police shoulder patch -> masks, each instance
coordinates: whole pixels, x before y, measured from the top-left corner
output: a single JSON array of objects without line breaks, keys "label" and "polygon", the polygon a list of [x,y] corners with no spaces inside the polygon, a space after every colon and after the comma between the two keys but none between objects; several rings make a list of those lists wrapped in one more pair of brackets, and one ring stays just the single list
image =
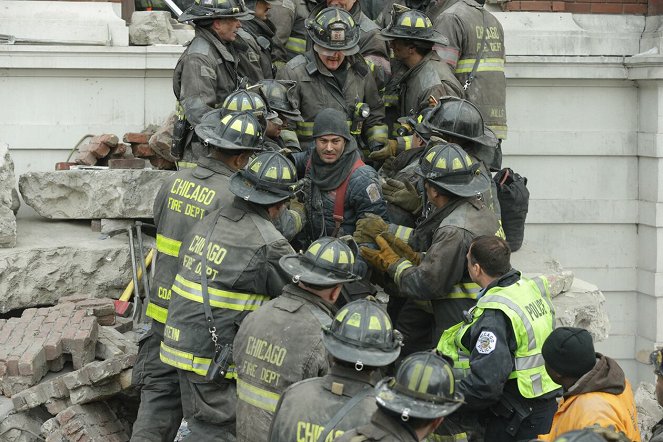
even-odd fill
[{"label": "police shoulder patch", "polygon": [[381,199],[381,195],[379,189],[376,183],[371,183],[366,189],[366,191],[371,202],[372,203],[374,203]]},{"label": "police shoulder patch", "polygon": [[489,354],[493,352],[496,347],[497,340],[495,334],[489,331],[482,331],[480,334],[476,344],[476,349],[479,353],[484,354]]}]

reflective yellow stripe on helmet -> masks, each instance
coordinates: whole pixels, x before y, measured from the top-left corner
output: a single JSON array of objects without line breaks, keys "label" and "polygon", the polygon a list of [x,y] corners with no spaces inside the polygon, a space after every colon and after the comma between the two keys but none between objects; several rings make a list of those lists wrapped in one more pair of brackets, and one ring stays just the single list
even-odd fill
[{"label": "reflective yellow stripe on helmet", "polygon": [[[233,292],[208,287],[209,301],[211,306],[219,308],[242,311],[252,311],[257,309],[264,303],[270,299],[268,296]],[[194,302],[203,303],[202,288],[200,284],[190,281],[178,274],[173,282],[172,291],[181,296]]]},{"label": "reflective yellow stripe on helmet", "polygon": [[161,234],[157,234],[156,239],[156,243],[157,251],[166,255],[174,257],[178,257],[180,246],[181,248],[181,241],[176,240],[165,236]]},{"label": "reflective yellow stripe on helmet", "polygon": [[[202,376],[206,375],[213,359],[208,358],[198,357],[190,353],[178,350],[171,347],[162,342],[160,348],[160,359],[164,363],[183,370],[190,371]],[[225,376],[226,379],[235,379],[237,378],[235,365],[231,365],[228,370]]]},{"label": "reflective yellow stripe on helmet", "polygon": [[243,401],[269,412],[275,412],[280,396],[279,394],[263,389],[250,384],[244,381],[240,377],[237,380],[237,392],[239,400]]},{"label": "reflective yellow stripe on helmet", "polygon": [[146,316],[150,317],[160,323],[165,324],[167,318],[168,312],[167,308],[159,306],[152,302],[150,302],[146,309]]},{"label": "reflective yellow stripe on helmet", "polygon": [[299,54],[303,54],[306,50],[306,40],[304,39],[294,37],[290,36],[286,43],[286,49],[292,52]]},{"label": "reflective yellow stripe on helmet", "polygon": [[[500,58],[482,58],[477,68],[477,72],[487,72],[491,71],[498,72],[504,72],[504,59]],[[458,63],[455,72],[456,74],[463,73],[469,73],[473,70],[476,59],[462,59],[458,61]]]}]

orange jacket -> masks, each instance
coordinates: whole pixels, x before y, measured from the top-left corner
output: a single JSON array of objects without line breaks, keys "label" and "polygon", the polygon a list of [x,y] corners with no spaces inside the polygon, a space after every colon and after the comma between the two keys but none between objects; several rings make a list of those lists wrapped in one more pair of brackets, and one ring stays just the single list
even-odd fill
[{"label": "orange jacket", "polygon": [[[564,396],[553,419],[550,434],[538,436],[542,441],[553,441],[562,434],[569,431],[582,429],[597,424],[604,427],[613,426],[615,430],[623,432],[632,441],[641,442],[637,421],[637,413],[633,393],[629,381],[623,378],[623,390],[620,394],[600,391],[586,391],[575,394],[571,390]],[[605,367],[611,364],[614,373],[616,363],[603,355],[597,364]],[[601,380],[605,383],[606,376]]]}]

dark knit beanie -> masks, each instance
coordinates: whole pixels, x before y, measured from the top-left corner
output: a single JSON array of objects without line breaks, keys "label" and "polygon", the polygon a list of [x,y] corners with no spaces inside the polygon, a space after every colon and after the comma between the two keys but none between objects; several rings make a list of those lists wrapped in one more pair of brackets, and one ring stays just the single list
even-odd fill
[{"label": "dark knit beanie", "polygon": [[595,350],[591,336],[587,330],[579,328],[569,327],[561,327],[554,330],[548,337],[544,343],[542,349],[542,354],[547,365],[562,376],[579,378],[588,372],[595,366],[596,360]]}]

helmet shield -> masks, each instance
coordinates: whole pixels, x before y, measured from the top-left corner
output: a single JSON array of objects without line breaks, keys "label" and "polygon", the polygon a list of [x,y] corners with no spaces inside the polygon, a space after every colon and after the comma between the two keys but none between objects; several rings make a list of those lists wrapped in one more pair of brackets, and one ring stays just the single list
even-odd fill
[{"label": "helmet shield", "polygon": [[259,82],[260,88],[264,97],[266,98],[269,108],[281,115],[292,121],[303,121],[301,113],[293,103],[292,90],[296,86],[296,81],[264,79]]},{"label": "helmet shield", "polygon": [[333,7],[324,9],[312,20],[308,20],[306,24],[308,34],[314,44],[322,48],[334,51],[340,51],[347,55],[353,55],[359,52],[359,45],[360,32],[358,27],[351,15],[343,9]]},{"label": "helmet shield", "polygon": [[451,414],[463,404],[463,395],[455,390],[455,382],[451,367],[446,360],[434,353],[428,352],[419,352],[409,356],[400,364],[395,377],[382,380],[375,386],[377,404],[382,407],[399,415],[404,422],[411,417],[426,419],[433,419]]},{"label": "helmet shield", "polygon": [[276,152],[265,152],[260,154],[249,163],[246,169],[235,173],[230,181],[230,191],[237,196],[253,203],[264,205],[276,204],[292,197],[297,184],[296,170],[293,164],[284,156]]},{"label": "helmet shield", "polygon": [[385,366],[396,360],[400,352],[402,338],[400,333],[393,329],[390,317],[374,298],[370,297],[346,304],[337,314],[329,328],[323,329],[323,343],[330,354],[337,359],[355,364],[356,369],[361,370],[364,365],[375,367]]},{"label": "helmet shield", "polygon": [[490,186],[490,179],[481,170],[478,163],[474,162],[468,154],[458,145],[444,142],[440,142],[431,147],[422,157],[420,161],[420,176],[447,191],[461,197],[469,197],[486,191]]},{"label": "helmet shield", "polygon": [[331,286],[360,279],[360,277],[352,273],[355,259],[351,249],[346,243],[338,239],[329,237],[324,237],[314,241],[303,254],[288,255],[280,258],[279,263],[282,269],[292,276],[295,283],[300,282],[323,286]]}]

